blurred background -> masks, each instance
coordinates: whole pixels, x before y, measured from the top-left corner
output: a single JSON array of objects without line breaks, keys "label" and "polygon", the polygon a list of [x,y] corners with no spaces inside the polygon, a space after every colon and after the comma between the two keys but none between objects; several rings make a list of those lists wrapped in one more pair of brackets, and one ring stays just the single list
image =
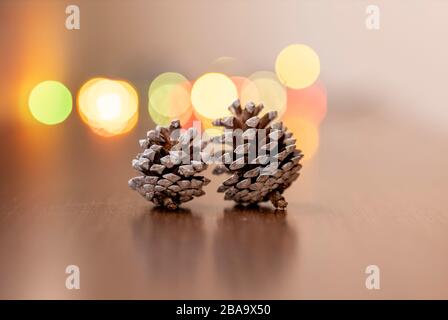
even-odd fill
[{"label": "blurred background", "polygon": [[[2,149],[0,196],[0,298],[268,298],[448,298],[447,213],[448,110],[445,80],[448,70],[448,47],[443,40],[448,26],[448,2],[440,0],[378,1],[292,0],[166,1],[152,0],[107,1],[8,0],[0,2],[0,145]],[[226,115],[225,107],[236,98],[264,103],[269,110],[275,110],[296,136],[306,156],[301,177],[285,194],[290,205],[286,213],[275,212],[267,205],[256,210],[236,208],[215,192],[220,181],[213,181],[206,190],[207,195],[187,204],[181,214],[173,215],[151,206],[127,187],[127,180],[134,175],[130,162],[139,150],[137,140],[153,127],[179,117],[187,127],[195,120],[215,134],[210,124],[211,118]],[[373,263],[381,268],[381,290],[365,289],[365,268]],[[81,271],[81,290],[65,289],[65,266],[77,264]],[[66,25],[68,5],[79,6],[80,29],[68,30]],[[367,29],[368,5],[376,5],[379,10],[379,30]],[[48,111],[48,101],[56,97],[61,109]]]}]

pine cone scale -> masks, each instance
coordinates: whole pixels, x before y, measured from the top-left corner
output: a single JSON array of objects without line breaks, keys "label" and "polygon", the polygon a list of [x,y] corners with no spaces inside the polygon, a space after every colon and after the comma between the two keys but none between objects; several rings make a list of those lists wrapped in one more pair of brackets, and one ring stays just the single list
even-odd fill
[{"label": "pine cone scale", "polygon": [[[143,175],[131,178],[128,183],[131,188],[156,205],[160,205],[169,209],[177,209],[180,204],[184,202],[190,201],[195,197],[199,197],[206,193],[201,189],[211,181],[197,174],[206,169],[207,165],[200,158],[200,161],[193,159],[194,152],[198,147],[195,139],[198,134],[196,130],[192,128],[183,133],[179,132],[180,126],[180,121],[172,121],[168,128],[157,126],[155,130],[151,130],[147,132],[147,138],[139,140],[139,144],[144,150],[132,162],[132,167],[142,173]],[[202,143],[199,147],[201,152]]]},{"label": "pine cone scale", "polygon": [[281,122],[272,123],[278,115],[275,111],[269,112],[260,117],[258,116],[264,106],[260,104],[248,103],[243,109],[237,100],[228,108],[233,116],[215,120],[214,124],[234,131],[238,129],[243,131],[239,140],[231,132],[224,132],[219,140],[225,150],[225,146],[231,146],[230,151],[224,153],[221,158],[223,164],[214,170],[215,175],[227,172],[233,174],[221,183],[217,192],[224,192],[224,200],[231,200],[243,204],[253,204],[266,201],[270,201],[277,208],[283,209],[288,205],[282,195],[285,189],[289,187],[294,180],[298,178],[301,167],[299,162],[304,155],[296,147],[296,140]]}]

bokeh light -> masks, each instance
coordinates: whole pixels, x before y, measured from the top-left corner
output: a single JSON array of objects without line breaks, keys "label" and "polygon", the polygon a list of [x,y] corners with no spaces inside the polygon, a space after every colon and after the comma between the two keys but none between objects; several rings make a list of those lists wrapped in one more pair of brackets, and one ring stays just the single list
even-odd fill
[{"label": "bokeh light", "polygon": [[237,89],[231,79],[223,74],[217,73],[207,73],[197,79],[193,86],[191,93],[191,100],[196,113],[202,117],[210,120],[230,115],[228,108],[238,97]]},{"label": "bokeh light", "polygon": [[320,62],[317,54],[311,47],[301,44],[292,44],[282,50],[277,57],[275,64],[275,69],[279,80],[287,87],[295,89],[303,89],[313,84],[318,77],[320,72]]},{"label": "bokeh light", "polygon": [[160,74],[160,75],[153,80],[149,88],[148,95],[148,110],[151,117],[154,122],[160,125],[167,125],[172,119],[179,119],[183,126],[190,118],[192,113],[192,109],[190,97],[191,91],[191,84],[184,76],[178,73],[170,72]]},{"label": "bokeh light", "polygon": [[252,83],[247,77],[239,76],[232,76],[230,78],[235,85],[237,89],[238,97],[241,100],[242,93],[243,87],[249,87],[249,86],[256,89],[255,84]]},{"label": "bokeh light", "polygon": [[304,89],[288,89],[287,110],[284,116],[285,117],[293,116],[294,117],[304,118],[312,122],[316,125],[319,125],[324,118],[327,112],[327,95],[325,86],[321,80],[317,80],[314,84]]},{"label": "bokeh light", "polygon": [[251,101],[257,104],[263,102],[264,108],[261,114],[271,111],[277,111],[280,118],[286,110],[287,104],[287,92],[285,87],[278,81],[277,77],[274,73],[267,71],[258,71],[249,76],[249,81],[243,83],[241,91],[241,102],[243,105]]},{"label": "bokeh light", "polygon": [[128,82],[119,80],[114,80],[103,78],[95,78],[86,82],[81,88],[78,94],[78,109],[82,119],[96,133],[103,136],[112,136],[122,134],[128,132],[134,127],[138,120],[138,96],[136,91]]},{"label": "bokeh light", "polygon": [[193,111],[191,108],[185,113],[181,115],[175,116],[165,116],[160,114],[154,109],[150,107],[148,109],[151,118],[154,122],[155,123],[162,126],[166,126],[170,124],[172,120],[176,119],[180,121],[182,126],[186,126],[192,117],[193,113]]},{"label": "bokeh light", "polygon": [[72,96],[68,88],[59,82],[50,80],[48,81],[44,81],[35,86],[29,95],[28,104],[31,113],[36,120],[47,125],[54,125],[63,122],[70,114],[72,110]]},{"label": "bokeh light", "polygon": [[294,134],[294,138],[297,140],[296,144],[297,148],[301,150],[304,154],[304,161],[311,159],[316,153],[318,149],[319,145],[319,134],[318,127],[312,122],[306,119],[292,116],[291,117],[287,116],[283,121],[287,128]]}]

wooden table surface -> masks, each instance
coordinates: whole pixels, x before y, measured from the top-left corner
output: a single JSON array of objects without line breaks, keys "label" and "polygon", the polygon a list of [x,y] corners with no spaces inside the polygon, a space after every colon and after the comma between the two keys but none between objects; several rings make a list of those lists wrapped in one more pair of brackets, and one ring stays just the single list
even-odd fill
[{"label": "wooden table surface", "polygon": [[[2,128],[2,153],[0,201],[0,298],[127,299],[181,298],[187,299],[238,298],[256,299],[351,298],[371,299],[388,298],[448,298],[448,277],[447,146],[445,137],[434,135],[401,121],[395,122],[375,111],[358,113],[349,108],[330,113],[320,129],[320,149],[314,158],[304,163],[302,177],[285,193],[290,205],[285,213],[275,212],[268,204],[257,209],[238,208],[215,192],[219,181],[214,179],[206,189],[207,195],[189,203],[178,213],[168,213],[147,203],[127,186],[127,181],[134,173],[129,163],[138,150],[137,140],[148,128],[143,123],[130,134],[108,140],[95,136],[74,117],[62,126],[48,127],[36,125]],[[381,290],[367,290],[365,269],[369,264],[380,267]],[[67,290],[65,268],[72,263],[80,268],[80,290]]]}]

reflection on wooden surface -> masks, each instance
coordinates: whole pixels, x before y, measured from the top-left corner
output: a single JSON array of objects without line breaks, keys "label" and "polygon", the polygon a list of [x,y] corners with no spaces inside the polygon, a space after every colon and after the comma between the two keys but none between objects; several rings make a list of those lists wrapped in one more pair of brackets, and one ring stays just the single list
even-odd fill
[{"label": "reflection on wooden surface", "polygon": [[224,286],[228,286],[234,294],[240,294],[254,290],[268,290],[273,287],[282,279],[282,274],[287,268],[288,263],[293,259],[295,254],[296,236],[286,220],[286,212],[260,206],[237,206],[225,209],[223,217],[218,219],[217,223],[218,227],[215,233],[213,251],[217,271]]},{"label": "reflection on wooden surface", "polygon": [[145,209],[143,214],[136,219],[133,224],[133,233],[135,241],[135,246],[144,265],[147,269],[148,285],[157,288],[162,288],[169,283],[175,283],[178,290],[185,291],[189,291],[190,279],[195,278],[201,263],[200,258],[205,246],[205,231],[202,217],[198,216],[192,214],[190,209],[181,208],[175,211],[168,211],[162,208],[155,207],[149,210]]}]

